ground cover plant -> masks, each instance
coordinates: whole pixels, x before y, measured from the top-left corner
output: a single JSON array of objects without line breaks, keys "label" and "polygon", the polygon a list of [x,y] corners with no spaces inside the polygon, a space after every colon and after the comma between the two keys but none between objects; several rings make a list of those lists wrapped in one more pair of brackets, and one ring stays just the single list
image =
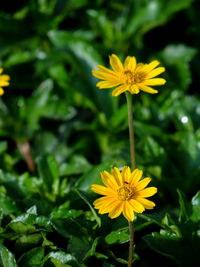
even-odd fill
[{"label": "ground cover plant", "polygon": [[135,138],[135,149],[136,167],[144,172],[145,177],[152,177],[151,185],[159,190],[151,199],[156,205],[153,210],[141,214],[135,213],[134,223],[135,239],[134,245],[133,266],[169,266],[198,266],[200,245],[200,103],[199,6],[198,1],[186,0],[141,0],[115,1],[95,0],[49,0],[25,1],[21,0],[2,3],[0,11],[0,66],[3,70],[4,81],[0,86],[4,91],[0,101],[0,266],[8,267],[13,266],[100,266],[109,267],[126,265],[128,257],[129,227],[125,218],[121,216],[111,220],[107,215],[100,215],[93,205],[98,196],[91,190],[91,184],[102,184],[100,172],[131,165],[129,146],[127,107],[125,94],[112,96],[113,89],[100,90],[95,86],[99,80],[92,75],[92,70],[97,70],[98,64],[110,68],[108,57],[116,53],[122,62],[129,56],[135,56],[138,62],[149,63],[157,59],[166,70],[159,76],[167,81],[164,85],[154,88],[159,92],[154,95],[143,92],[132,95]]}]

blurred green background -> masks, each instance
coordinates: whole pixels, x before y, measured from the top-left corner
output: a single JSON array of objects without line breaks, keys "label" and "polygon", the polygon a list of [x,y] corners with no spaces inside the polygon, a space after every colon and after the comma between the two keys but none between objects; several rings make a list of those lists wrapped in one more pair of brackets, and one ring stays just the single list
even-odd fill
[{"label": "blurred green background", "polygon": [[128,231],[125,219],[119,218],[111,221],[105,216],[99,217],[90,204],[98,196],[90,192],[90,184],[100,182],[99,172],[114,166],[121,167],[126,164],[130,165],[127,112],[125,96],[111,97],[111,90],[97,90],[96,85],[97,79],[92,76],[91,71],[99,64],[109,67],[108,56],[115,52],[123,61],[127,55],[136,56],[138,62],[149,62],[157,58],[167,70],[162,76],[167,80],[166,86],[160,86],[158,95],[142,93],[133,96],[137,167],[143,169],[144,175],[152,177],[152,185],[158,187],[158,194],[153,199],[157,204],[155,209],[137,217],[135,223],[135,266],[151,266],[155,264],[178,266],[198,266],[198,255],[200,248],[200,166],[200,59],[199,49],[200,41],[200,2],[189,0],[129,0],[125,1],[87,0],[59,0],[11,1],[1,2],[0,17],[0,65],[12,79],[0,101],[0,266],[98,266],[110,267],[125,265],[128,253]]}]

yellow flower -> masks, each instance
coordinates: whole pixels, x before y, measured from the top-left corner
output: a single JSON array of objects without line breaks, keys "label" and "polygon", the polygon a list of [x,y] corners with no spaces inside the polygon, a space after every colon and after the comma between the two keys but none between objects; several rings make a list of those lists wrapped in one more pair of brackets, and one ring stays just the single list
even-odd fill
[{"label": "yellow flower", "polygon": [[9,84],[8,80],[9,81],[10,80],[10,76],[8,75],[1,75],[2,71],[3,73],[3,68],[0,68],[0,96],[4,94],[4,91],[2,87],[4,86],[8,86]]},{"label": "yellow flower", "polygon": [[134,221],[134,212],[141,213],[146,209],[153,209],[155,203],[145,198],[154,195],[157,191],[157,187],[151,187],[145,188],[152,179],[148,177],[140,180],[142,176],[143,172],[139,169],[135,169],[132,173],[129,167],[124,166],[121,173],[120,173],[119,169],[115,167],[111,170],[111,174],[106,171],[101,172],[101,176],[102,180],[105,186],[98,185],[94,184],[90,187],[93,191],[104,196],[94,201],[94,207],[100,211],[97,211],[101,214],[109,213],[108,216],[113,219],[119,216],[122,212],[124,216],[128,221]]},{"label": "yellow flower", "polygon": [[159,92],[150,87],[151,86],[164,85],[166,82],[166,80],[162,78],[153,78],[165,71],[165,67],[160,67],[156,68],[160,63],[159,61],[155,60],[148,64],[136,63],[136,58],[128,56],[125,60],[124,66],[116,55],[112,54],[110,57],[110,64],[113,70],[111,70],[101,65],[98,65],[99,70],[93,70],[92,74],[103,81],[98,82],[96,86],[102,89],[108,88],[117,87],[112,93],[113,96],[117,96],[126,91],[128,91],[132,94],[138,94],[141,90],[153,94]]}]

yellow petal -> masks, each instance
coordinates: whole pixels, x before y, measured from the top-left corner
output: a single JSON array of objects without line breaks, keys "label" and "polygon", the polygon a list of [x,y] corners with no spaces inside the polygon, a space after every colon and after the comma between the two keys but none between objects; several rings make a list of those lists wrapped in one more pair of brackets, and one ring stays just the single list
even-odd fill
[{"label": "yellow petal", "polygon": [[155,78],[147,80],[146,80],[141,83],[145,85],[151,85],[149,86],[155,85],[153,86],[160,85],[164,85],[166,82],[166,80],[162,78]]},{"label": "yellow petal", "polygon": [[143,172],[141,170],[137,169],[136,169],[131,173],[130,186],[133,187],[136,183],[137,185],[137,183],[141,178],[143,174]]},{"label": "yellow petal", "polygon": [[111,169],[111,172],[115,179],[118,185],[118,186],[122,186],[123,184],[123,182],[121,174],[118,168],[116,167],[115,167]]},{"label": "yellow petal", "polygon": [[3,68],[0,68],[0,75],[3,71]]},{"label": "yellow petal", "polygon": [[112,219],[117,217],[120,216],[120,215],[122,212],[124,204],[125,203],[122,202],[118,203],[114,209],[110,212],[108,216]]},{"label": "yellow petal", "polygon": [[106,202],[104,206],[103,206],[99,209],[99,213],[102,214],[108,213],[115,209],[118,204],[119,204],[119,200],[115,199],[112,199],[112,201]]},{"label": "yellow petal", "polygon": [[91,187],[92,191],[93,191],[99,194],[104,195],[109,195],[111,196],[116,195],[115,191],[114,191],[111,189],[104,186],[93,184]]},{"label": "yellow petal", "polygon": [[137,197],[136,200],[141,203],[144,207],[146,209],[153,209],[155,207],[155,203],[151,201],[141,197]]},{"label": "yellow petal", "polygon": [[160,64],[160,62],[156,60],[152,61],[151,63],[147,64],[146,64],[148,68],[146,69],[149,71],[151,71],[152,70]]},{"label": "yellow petal", "polygon": [[124,63],[124,70],[128,70],[128,68],[129,62],[131,57],[129,56],[127,56]]},{"label": "yellow petal", "polygon": [[130,199],[129,202],[135,212],[140,213],[144,212],[144,210],[145,210],[143,205],[134,199]]},{"label": "yellow petal", "polygon": [[146,177],[148,178],[145,178],[139,182],[135,185],[134,192],[136,192],[143,189],[150,183],[151,179],[152,178]]},{"label": "yellow petal", "polygon": [[137,94],[141,91],[140,90],[137,85],[133,84],[135,85],[131,85],[129,89],[130,93],[133,94]]},{"label": "yellow petal", "polygon": [[4,93],[4,92],[3,88],[0,88],[0,95],[1,97]]},{"label": "yellow petal", "polygon": [[8,75],[1,75],[0,78],[0,82],[2,80],[6,81],[10,80],[10,76]]},{"label": "yellow petal", "polygon": [[127,70],[131,70],[129,71],[134,72],[136,67],[136,59],[137,58],[128,56],[125,61],[124,65],[124,69]]},{"label": "yellow petal", "polygon": [[148,187],[150,188],[146,188],[140,191],[137,191],[134,195],[134,196],[139,197],[144,197],[142,198],[146,197],[149,197],[153,195],[157,192],[157,188],[155,187]]},{"label": "yellow petal", "polygon": [[8,86],[9,84],[9,82],[0,80],[0,86]]},{"label": "yellow petal", "polygon": [[149,72],[146,78],[149,79],[154,77],[164,72],[165,70],[165,68],[163,67],[159,67]]},{"label": "yellow petal", "polygon": [[114,190],[117,190],[119,187],[116,181],[112,175],[106,171],[102,171],[104,172],[101,172],[101,177],[104,184],[108,187]]},{"label": "yellow petal", "polygon": [[126,166],[124,166],[122,170],[122,173],[121,173],[123,181],[123,182],[127,183],[125,182],[130,183],[131,173],[130,167]]},{"label": "yellow petal", "polygon": [[99,82],[95,85],[101,89],[107,88],[111,88],[116,86],[119,85],[120,82],[118,81],[101,81]]},{"label": "yellow petal", "polygon": [[102,207],[107,205],[105,204],[108,202],[109,202],[113,201],[113,197],[107,196],[103,196],[105,197],[101,197],[97,199],[93,202],[93,204],[97,210],[98,209]]},{"label": "yellow petal", "polygon": [[110,59],[110,64],[114,71],[118,72],[122,72],[124,70],[123,67],[122,63],[121,62],[118,57],[114,54],[113,54],[109,57]]},{"label": "yellow petal", "polygon": [[126,85],[126,84],[122,84],[124,85],[121,85],[114,90],[112,92],[112,96],[117,96],[128,90],[129,86]]},{"label": "yellow petal", "polygon": [[143,91],[145,91],[145,92],[153,94],[158,93],[158,91],[151,88],[152,87],[147,86],[142,83],[141,84],[137,84],[139,88]]},{"label": "yellow petal", "polygon": [[107,74],[109,74],[115,76],[116,76],[116,73],[110,69],[107,68],[101,65],[96,66],[100,69],[99,70]]},{"label": "yellow petal", "polygon": [[134,214],[132,206],[130,205],[128,201],[124,201],[123,214],[125,218],[129,221],[133,221],[134,219]]},{"label": "yellow petal", "polygon": [[96,70],[92,70],[93,77],[94,76],[97,78],[104,80],[113,80],[115,77],[116,79],[116,77],[110,74],[105,73],[101,71]]}]

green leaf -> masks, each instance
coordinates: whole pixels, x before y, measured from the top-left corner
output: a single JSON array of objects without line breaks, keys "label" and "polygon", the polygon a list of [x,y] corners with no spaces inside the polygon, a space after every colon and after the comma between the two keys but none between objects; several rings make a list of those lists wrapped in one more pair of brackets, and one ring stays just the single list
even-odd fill
[{"label": "green leaf", "polygon": [[22,235],[17,239],[15,245],[15,249],[17,253],[21,253],[25,251],[33,248],[37,246],[41,245],[42,241],[42,235],[39,233],[33,233],[35,234]]},{"label": "green leaf", "polygon": [[59,174],[58,165],[55,159],[52,155],[48,154],[47,155],[41,158],[38,163],[38,168],[39,174],[43,180],[49,193],[54,193],[55,195],[58,191]]},{"label": "green leaf", "polygon": [[96,248],[98,244],[100,238],[99,237],[95,238],[95,239],[91,247],[85,256],[83,261],[87,261],[85,260],[92,256],[94,256],[96,252]]},{"label": "green leaf", "polygon": [[74,85],[81,93],[89,98],[93,104],[95,108],[105,111],[103,112],[108,116],[110,116],[112,112],[112,99],[110,95],[96,89],[96,79],[93,77],[91,72],[97,65],[102,63],[102,60],[99,54],[90,43],[86,40],[81,39],[81,38],[66,31],[49,31],[48,35],[50,39],[56,47],[63,50],[63,52],[69,54],[72,62],[73,62],[73,66],[78,74],[79,74],[79,78],[74,81]]},{"label": "green leaf", "polygon": [[76,175],[84,173],[90,170],[91,169],[91,165],[85,157],[81,155],[73,155],[68,164],[62,165],[61,165],[60,169],[62,170],[60,171],[62,176],[65,175]]},{"label": "green leaf", "polygon": [[92,184],[97,184],[102,183],[100,176],[100,172],[106,170],[110,170],[112,163],[111,162],[107,162],[98,165],[94,167],[82,176],[81,177],[77,182],[76,185],[77,188],[82,191],[86,191],[90,190]]},{"label": "green leaf", "polygon": [[74,236],[79,238],[81,235],[82,239],[87,240],[87,236],[88,234],[86,228],[82,225],[76,220],[72,218],[66,218],[62,219],[61,218],[57,219],[52,219],[51,222],[54,229],[59,233],[66,238],[70,238],[70,237]]},{"label": "green leaf", "polygon": [[68,248],[71,254],[75,256],[79,262],[80,263],[82,263],[87,255],[91,247],[91,244],[85,240],[79,237],[72,236],[69,241]]},{"label": "green leaf", "polygon": [[2,265],[4,267],[17,267],[17,264],[15,259],[13,255],[4,245],[0,243],[0,265]]},{"label": "green leaf", "polygon": [[191,72],[189,67],[189,63],[198,51],[195,48],[186,46],[187,45],[182,44],[178,44],[176,45],[169,45],[163,50],[161,54],[161,58],[165,61],[165,63],[169,65],[169,69],[168,71],[170,75],[174,80],[175,84],[174,83],[175,86],[179,85],[183,90],[186,90],[191,82],[192,82]]},{"label": "green leaf", "polygon": [[70,209],[69,206],[69,201],[66,202],[53,210],[50,216],[50,218],[54,220],[55,219],[63,219],[70,218],[70,217],[74,218],[78,217],[83,214],[83,211],[81,210]]},{"label": "green leaf", "polygon": [[93,207],[93,206],[89,197],[89,195],[88,195],[84,192],[79,191],[81,190],[76,190],[76,191],[81,198],[81,199],[85,200],[84,201],[89,207],[91,211],[94,216],[97,223],[100,228],[101,224],[101,220],[99,216],[97,214],[94,208]]},{"label": "green leaf", "polygon": [[44,247],[38,247],[34,248],[27,252],[23,254],[19,260],[18,264],[19,263],[21,267],[26,267],[38,265],[40,264],[44,256]]},{"label": "green leaf", "polygon": [[189,203],[188,204],[185,196],[183,192],[181,192],[178,188],[177,190],[179,198],[180,210],[179,220],[180,219],[181,221],[185,221],[189,219],[190,213],[191,212],[190,208]]},{"label": "green leaf", "polygon": [[198,251],[194,249],[192,243],[187,239],[183,240],[185,239],[178,237],[172,232],[161,230],[160,234],[155,232],[153,233],[145,236],[142,238],[146,241],[150,248],[172,259],[181,266],[198,266],[196,260],[198,256]]},{"label": "green leaf", "polygon": [[3,214],[17,213],[19,210],[15,203],[11,200],[8,196],[0,195],[0,209],[2,210]]},{"label": "green leaf", "polygon": [[198,191],[196,195],[192,198],[191,205],[192,203],[192,213],[190,219],[195,222],[199,222],[200,220],[200,191]]},{"label": "green leaf", "polygon": [[[79,267],[79,265],[75,257],[70,254],[65,253],[61,251],[57,251],[59,252],[51,252],[45,257],[43,261],[43,265],[42,266],[46,267],[50,266],[61,267],[63,266],[64,267],[70,266],[75,267]],[[53,266],[52,264],[53,262]]]},{"label": "green leaf", "polygon": [[130,238],[129,236],[128,227],[126,227],[121,229],[120,229],[116,231],[113,231],[105,237],[105,240],[109,245],[114,244],[122,244],[128,242]]}]

